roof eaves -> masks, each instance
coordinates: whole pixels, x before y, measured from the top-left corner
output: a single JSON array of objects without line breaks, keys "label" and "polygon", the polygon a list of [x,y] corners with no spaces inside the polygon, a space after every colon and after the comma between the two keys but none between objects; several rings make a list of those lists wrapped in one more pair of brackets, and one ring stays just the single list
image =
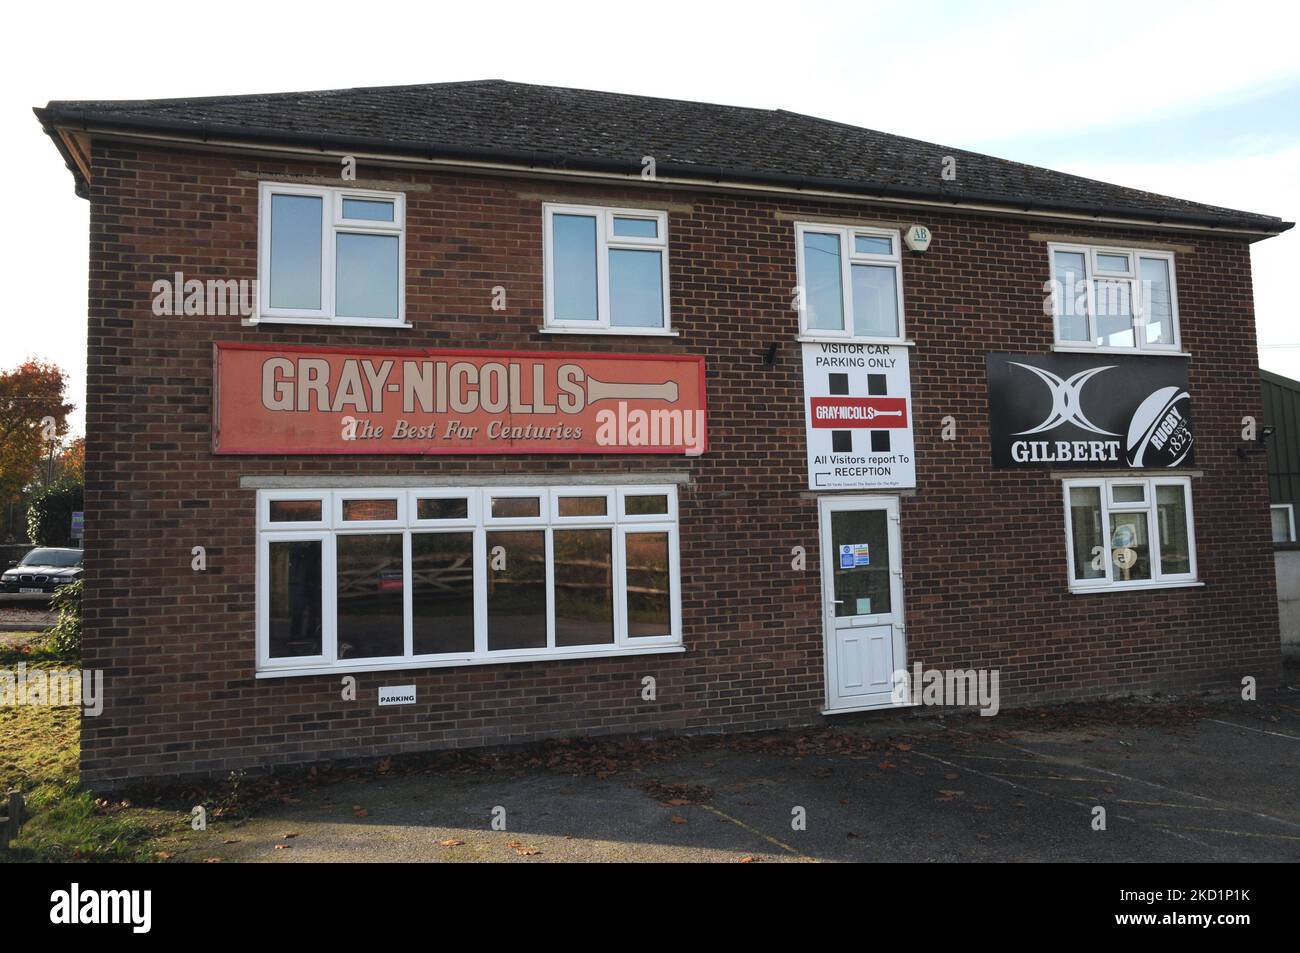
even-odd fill
[{"label": "roof eaves", "polygon": [[[207,142],[214,138],[308,146],[322,151],[364,148],[394,155],[520,164],[532,169],[569,170],[641,175],[640,158],[623,160],[378,138],[309,133],[227,124],[215,124],[54,107],[34,108],[34,112],[58,144],[57,127],[116,129],[185,135]],[[744,184],[767,184],[798,190],[815,190],[905,200],[939,201],[1020,208],[1024,211],[1065,212],[1207,228],[1229,228],[1277,234],[1292,228],[1294,223],[1267,216],[1232,216],[1118,206],[1102,206],[1042,199],[1029,200],[997,194],[943,188],[923,190],[884,183],[676,163],[659,163],[656,170],[664,176],[707,182],[733,181]],[[69,160],[60,142],[60,152]]]}]

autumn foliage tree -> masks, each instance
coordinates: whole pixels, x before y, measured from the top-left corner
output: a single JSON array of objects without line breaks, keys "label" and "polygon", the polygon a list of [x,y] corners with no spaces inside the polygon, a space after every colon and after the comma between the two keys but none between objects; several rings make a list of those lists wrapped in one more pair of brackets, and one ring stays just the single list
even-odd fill
[{"label": "autumn foliage tree", "polygon": [[0,372],[0,505],[16,500],[38,472],[38,467],[51,442],[60,442],[67,431],[67,416],[75,407],[66,400],[67,376],[56,364],[30,359],[12,370]]}]

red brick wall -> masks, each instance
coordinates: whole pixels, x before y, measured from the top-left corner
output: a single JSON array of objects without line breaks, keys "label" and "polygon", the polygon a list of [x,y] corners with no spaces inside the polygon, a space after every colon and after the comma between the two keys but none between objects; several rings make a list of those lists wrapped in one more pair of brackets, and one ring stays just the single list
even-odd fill
[{"label": "red brick wall", "polygon": [[[358,179],[416,183],[428,190],[408,192],[407,307],[411,330],[240,325],[238,318],[154,317],[151,284],[179,270],[191,279],[256,277],[258,176],[337,175],[338,168],[95,143],[94,147],[90,246],[85,665],[106,670],[106,710],[83,721],[82,776],[92,784],[142,777],[583,734],[743,730],[812,723],[824,702],[816,501],[807,493],[797,319],[789,304],[796,283],[793,223],[777,212],[930,225],[931,250],[903,264],[914,395],[918,486],[901,504],[909,663],[1000,669],[1003,706],[1125,693],[1233,688],[1248,674],[1267,684],[1278,676],[1278,633],[1263,456],[1237,459],[1241,416],[1261,413],[1247,244],[1232,239],[1094,229],[935,211],[902,214],[890,208],[360,168]],[[358,702],[341,701],[339,676],[254,679],[254,491],[239,488],[240,475],[595,472],[648,469],[689,472],[679,500],[685,654],[588,661],[550,661],[358,675]],[[1069,595],[1060,484],[1045,472],[992,471],[987,440],[984,359],[988,351],[1046,352],[1052,345],[1051,319],[1041,313],[1047,250],[1030,232],[1191,245],[1176,262],[1183,342],[1188,351],[1198,442],[1193,498],[1202,589]],[[314,345],[493,347],[700,354],[708,360],[710,451],[700,459],[625,456],[601,458],[217,457],[210,452],[211,346],[215,340]],[[543,336],[540,194],[558,199],[689,206],[669,211],[671,302],[676,339]],[[381,711],[371,704],[378,685],[416,683],[418,705]],[[207,547],[207,572],[189,568],[194,545]],[[943,416],[956,417],[957,441],[938,439]],[[491,310],[494,285],[508,288],[509,310]],[[658,700],[642,701],[640,679],[657,677]],[[793,546],[808,550],[807,571],[791,570]],[[772,342],[780,342],[775,368],[762,363]]]}]

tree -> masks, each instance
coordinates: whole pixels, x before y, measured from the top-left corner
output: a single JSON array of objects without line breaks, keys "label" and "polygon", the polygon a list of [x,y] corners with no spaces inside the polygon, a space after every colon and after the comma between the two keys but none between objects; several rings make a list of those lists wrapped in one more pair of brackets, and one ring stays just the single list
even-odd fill
[{"label": "tree", "polygon": [[85,462],[85,437],[76,437],[63,446],[59,454],[57,466],[59,475],[75,480],[84,484]]},{"label": "tree", "polygon": [[65,401],[68,377],[57,365],[30,359],[11,371],[0,372],[0,505],[11,503],[36,476],[40,462],[49,451],[51,442],[58,442],[67,431],[67,417],[75,406]]},{"label": "tree", "polygon": [[70,478],[64,478],[39,488],[29,494],[27,516],[29,537],[34,544],[48,546],[67,546],[71,540],[71,513],[84,510],[84,489],[81,483]]}]

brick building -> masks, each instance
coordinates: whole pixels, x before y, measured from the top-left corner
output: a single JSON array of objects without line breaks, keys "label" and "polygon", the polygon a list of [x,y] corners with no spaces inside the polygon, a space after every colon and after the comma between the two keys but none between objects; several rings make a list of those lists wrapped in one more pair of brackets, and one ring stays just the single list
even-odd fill
[{"label": "brick building", "polygon": [[90,204],[85,666],[106,671],[105,712],[83,722],[83,775],[90,783],[572,735],[761,730],[899,704],[892,673],[903,668],[998,670],[1003,706],[1143,692],[1223,689],[1278,680],[1278,628],[1263,455],[1240,456],[1242,416],[1260,416],[1249,246],[1291,225],[794,114],[495,82],[207,99],[54,103],[36,111]]}]

